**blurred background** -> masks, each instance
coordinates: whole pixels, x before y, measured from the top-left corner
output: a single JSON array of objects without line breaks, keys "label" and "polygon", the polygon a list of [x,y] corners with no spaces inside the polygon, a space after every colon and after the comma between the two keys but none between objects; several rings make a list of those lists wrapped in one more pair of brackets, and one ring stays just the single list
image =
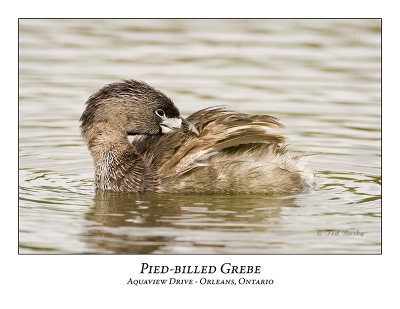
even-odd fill
[{"label": "blurred background", "polygon": [[[203,254],[380,253],[381,247],[381,21],[377,19],[254,19],[250,20],[176,19],[139,20],[125,19],[19,19],[19,229],[20,253],[146,253]],[[295,154],[303,151],[319,153],[308,165],[316,172],[315,188],[308,192],[287,196],[189,195],[119,194],[96,194],[93,187],[93,168],[90,155],[80,136],[79,121],[86,100],[95,91],[108,83],[130,78],[142,80],[164,92],[174,101],[184,116],[207,106],[224,105],[244,112],[267,114],[277,117],[287,126],[282,133],[288,137],[289,150]]]}]

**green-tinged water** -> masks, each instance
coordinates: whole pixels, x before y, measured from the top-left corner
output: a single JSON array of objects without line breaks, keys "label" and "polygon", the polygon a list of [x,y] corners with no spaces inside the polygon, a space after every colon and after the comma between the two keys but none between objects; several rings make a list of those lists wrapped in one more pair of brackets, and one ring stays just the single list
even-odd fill
[{"label": "green-tinged water", "polygon": [[[23,20],[19,21],[19,185],[19,229],[20,253],[171,253],[180,254],[357,253],[381,253],[381,43],[379,20],[56,20]],[[96,193],[93,187],[93,170],[91,158],[79,132],[79,120],[87,97],[107,83],[130,78],[143,80],[169,95],[185,116],[204,107],[222,105],[250,113],[265,113],[279,118],[287,127],[281,132],[288,137],[289,149],[294,153],[304,151],[318,153],[308,165],[316,172],[315,189],[300,194],[284,196],[202,195],[176,195]]]}]

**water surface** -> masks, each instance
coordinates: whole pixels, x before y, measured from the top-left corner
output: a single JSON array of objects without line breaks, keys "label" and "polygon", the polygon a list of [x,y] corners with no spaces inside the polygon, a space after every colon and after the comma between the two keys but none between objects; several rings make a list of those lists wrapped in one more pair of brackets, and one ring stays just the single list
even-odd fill
[{"label": "water surface", "polygon": [[[298,20],[20,20],[19,35],[19,229],[20,253],[193,253],[197,254],[342,253],[381,253],[381,29],[379,20]],[[310,163],[310,167],[317,172],[315,188],[311,191],[289,196],[221,195],[172,195],[100,193],[93,189],[93,168],[89,153],[80,136],[78,122],[88,96],[105,84],[128,78],[140,79],[161,90],[171,97],[184,116],[205,107],[222,104],[248,113],[266,113],[279,118],[286,126],[282,133],[289,138],[289,150],[294,153],[304,151],[320,153]]]}]

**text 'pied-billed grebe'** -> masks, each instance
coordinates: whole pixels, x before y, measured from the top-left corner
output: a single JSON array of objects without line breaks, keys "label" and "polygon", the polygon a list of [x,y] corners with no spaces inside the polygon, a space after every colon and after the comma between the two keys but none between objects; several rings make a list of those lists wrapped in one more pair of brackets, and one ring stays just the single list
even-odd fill
[{"label": "text 'pied-billed grebe'", "polygon": [[[98,189],[125,192],[141,192],[148,191],[157,192],[240,193],[252,193],[271,194],[300,192],[304,187],[311,186],[313,175],[304,168],[303,159],[308,155],[288,156],[284,146],[285,137],[269,132],[284,126],[276,118],[266,115],[252,115],[233,111],[223,107],[214,107],[201,110],[184,119],[170,98],[141,81],[128,80],[107,85],[91,96],[86,103],[86,108],[81,117],[81,131],[93,158],[95,170],[95,185]],[[128,139],[128,134],[137,136],[131,144]]]}]

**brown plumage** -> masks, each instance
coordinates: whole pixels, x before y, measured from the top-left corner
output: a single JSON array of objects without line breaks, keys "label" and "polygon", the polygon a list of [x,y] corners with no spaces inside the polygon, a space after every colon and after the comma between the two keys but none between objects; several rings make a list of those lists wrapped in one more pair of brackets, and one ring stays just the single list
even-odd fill
[{"label": "brown plumage", "polygon": [[[151,191],[158,192],[238,193],[250,193],[273,194],[297,192],[312,184],[312,174],[304,169],[303,160],[307,155],[292,157],[287,154],[284,144],[286,138],[270,131],[284,127],[276,118],[266,115],[252,115],[233,111],[223,107],[214,107],[201,110],[184,119],[180,115],[178,110],[167,96],[142,82],[131,80],[107,85],[89,98],[81,118],[81,131],[93,158],[95,169],[95,187],[105,190],[135,192]],[[131,144],[127,138],[128,134],[137,136]]]}]

